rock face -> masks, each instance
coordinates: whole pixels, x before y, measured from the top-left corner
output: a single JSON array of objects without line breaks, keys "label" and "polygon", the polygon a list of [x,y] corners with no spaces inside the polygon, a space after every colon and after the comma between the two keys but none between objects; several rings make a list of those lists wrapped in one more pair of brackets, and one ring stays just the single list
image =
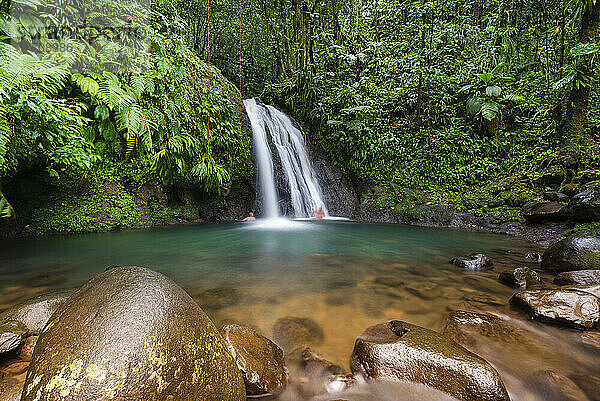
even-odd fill
[{"label": "rock face", "polygon": [[319,345],[323,342],[324,336],[322,329],[316,322],[308,318],[289,317],[285,317],[276,321],[273,328],[273,340],[287,352],[292,350],[298,347],[314,345]]},{"label": "rock face", "polygon": [[27,329],[29,335],[39,335],[50,318],[57,308],[73,294],[76,290],[69,290],[42,295],[28,300],[5,311],[0,316],[0,322],[5,321],[16,321],[22,323]]},{"label": "rock face", "polygon": [[503,283],[512,287],[532,289],[538,288],[542,286],[542,279],[536,272],[531,269],[526,267],[517,268],[512,271],[505,271],[500,273],[499,277],[499,281]]},{"label": "rock face", "polygon": [[554,202],[536,201],[531,201],[523,207],[522,214],[523,218],[529,222],[538,223],[545,221],[556,221],[562,219],[561,211],[565,208],[564,204]]},{"label": "rock face", "polygon": [[575,290],[541,290],[523,291],[515,293],[510,300],[510,304],[527,312],[532,318],[562,324],[581,329],[591,329],[600,322],[600,299],[591,293]]},{"label": "rock face", "polygon": [[591,236],[583,236],[573,235],[553,245],[547,249],[543,256],[541,267],[546,270],[557,273],[559,272],[583,270],[600,270],[600,238]]},{"label": "rock face", "polygon": [[600,270],[581,270],[577,271],[564,272],[559,274],[554,278],[554,283],[558,285],[587,285],[600,284]]},{"label": "rock face", "polygon": [[496,370],[484,360],[453,341],[433,331],[403,322],[394,320],[389,322],[368,328],[356,341],[350,364],[353,373],[360,374],[375,379],[402,380],[424,384],[442,391],[464,401],[492,401],[509,400],[508,394]]},{"label": "rock face", "polygon": [[27,375],[22,401],[81,401],[93,399],[112,398],[135,401],[177,401],[200,400],[244,401],[245,395],[243,379],[223,339],[210,320],[189,295],[167,277],[142,267],[119,267],[108,270],[87,283],[56,310],[40,336]]},{"label": "rock face", "polygon": [[596,185],[588,188],[582,192],[574,196],[565,210],[565,214],[571,219],[577,221],[596,221],[600,220],[600,185]]},{"label": "rock face", "polygon": [[222,335],[244,378],[247,395],[280,394],[285,388],[287,381],[287,372],[284,363],[282,350],[270,340],[250,328],[234,325],[229,325],[222,328]]},{"label": "rock face", "polygon": [[451,263],[458,267],[468,270],[476,271],[489,270],[493,269],[493,263],[486,255],[482,254],[474,254],[467,257],[461,257],[452,259]]}]

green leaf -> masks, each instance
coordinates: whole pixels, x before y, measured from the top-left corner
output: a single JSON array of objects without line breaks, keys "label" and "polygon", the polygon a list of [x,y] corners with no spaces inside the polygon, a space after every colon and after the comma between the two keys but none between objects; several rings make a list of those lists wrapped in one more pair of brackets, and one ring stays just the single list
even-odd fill
[{"label": "green leaf", "polygon": [[579,57],[584,56],[598,52],[599,47],[597,44],[593,43],[580,43],[570,49],[570,54],[575,57]]},{"label": "green leaf", "polygon": [[466,106],[466,110],[469,115],[475,115],[479,113],[481,109],[484,100],[477,96],[473,96],[467,100]]},{"label": "green leaf", "polygon": [[487,96],[497,98],[501,96],[502,91],[500,87],[495,85],[493,86],[488,86],[486,89],[486,94]]},{"label": "green leaf", "polygon": [[95,108],[94,113],[94,115],[96,119],[101,120],[105,120],[109,118],[110,112],[107,106],[103,105],[99,105]]}]

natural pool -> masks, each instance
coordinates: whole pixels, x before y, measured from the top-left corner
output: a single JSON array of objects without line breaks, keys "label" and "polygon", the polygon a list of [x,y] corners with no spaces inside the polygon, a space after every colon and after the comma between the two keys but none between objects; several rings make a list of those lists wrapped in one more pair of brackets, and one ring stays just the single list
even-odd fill
[{"label": "natural pool", "polygon": [[[586,348],[580,343],[578,332],[527,321],[525,315],[509,310],[508,301],[514,290],[499,283],[498,272],[522,266],[538,267],[536,262],[525,258],[526,253],[540,251],[536,245],[511,237],[443,229],[431,229],[386,225],[369,225],[346,222],[296,222],[272,226],[256,223],[187,226],[35,239],[3,241],[0,256],[0,309],[51,290],[79,286],[111,265],[142,265],[166,274],[188,291],[219,327],[230,322],[252,327],[273,339],[273,326],[278,319],[289,316],[312,319],[322,328],[323,340],[314,347],[322,356],[347,368],[354,341],[367,327],[391,319],[399,319],[440,331],[449,312],[459,309],[500,313],[531,337],[532,343],[495,341],[494,336],[485,336],[468,347],[492,363],[500,371],[513,400],[548,400],[543,390],[531,383],[530,376],[539,370],[550,369],[567,376],[600,375],[600,360],[597,350]],[[495,262],[495,269],[487,272],[466,272],[449,263],[449,259],[472,252],[485,253]],[[390,389],[375,389],[369,399],[398,399]],[[547,283],[551,283],[551,276],[540,273]],[[286,399],[300,399],[289,393]]]}]

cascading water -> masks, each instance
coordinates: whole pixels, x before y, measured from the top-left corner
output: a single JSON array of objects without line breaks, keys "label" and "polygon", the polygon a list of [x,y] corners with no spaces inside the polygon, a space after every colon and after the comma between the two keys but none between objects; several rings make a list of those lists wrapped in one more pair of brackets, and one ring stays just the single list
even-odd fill
[{"label": "cascading water", "polygon": [[258,166],[259,177],[264,206],[264,213],[266,218],[277,218],[280,214],[274,176],[274,169],[270,141],[277,151],[289,188],[291,196],[291,201],[295,217],[307,217],[321,207],[327,216],[327,210],[322,198],[322,193],[319,185],[314,175],[305,145],[302,131],[298,129],[293,120],[285,114],[274,107],[260,103],[255,99],[248,99],[243,102],[251,122],[254,140],[254,145]]}]

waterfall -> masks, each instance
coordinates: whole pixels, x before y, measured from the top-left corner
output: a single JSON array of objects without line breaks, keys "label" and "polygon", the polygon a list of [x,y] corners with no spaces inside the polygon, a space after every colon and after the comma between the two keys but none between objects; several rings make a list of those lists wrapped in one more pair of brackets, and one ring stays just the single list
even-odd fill
[{"label": "waterfall", "polygon": [[327,212],[325,204],[322,199],[322,192],[313,172],[304,141],[303,133],[289,116],[271,106],[262,104],[255,99],[248,99],[243,102],[251,122],[260,183],[263,200],[265,218],[277,218],[280,214],[278,202],[278,196],[275,184],[272,146],[274,146],[285,175],[291,196],[291,202],[295,217],[307,217],[318,208],[322,207],[327,216]]}]

